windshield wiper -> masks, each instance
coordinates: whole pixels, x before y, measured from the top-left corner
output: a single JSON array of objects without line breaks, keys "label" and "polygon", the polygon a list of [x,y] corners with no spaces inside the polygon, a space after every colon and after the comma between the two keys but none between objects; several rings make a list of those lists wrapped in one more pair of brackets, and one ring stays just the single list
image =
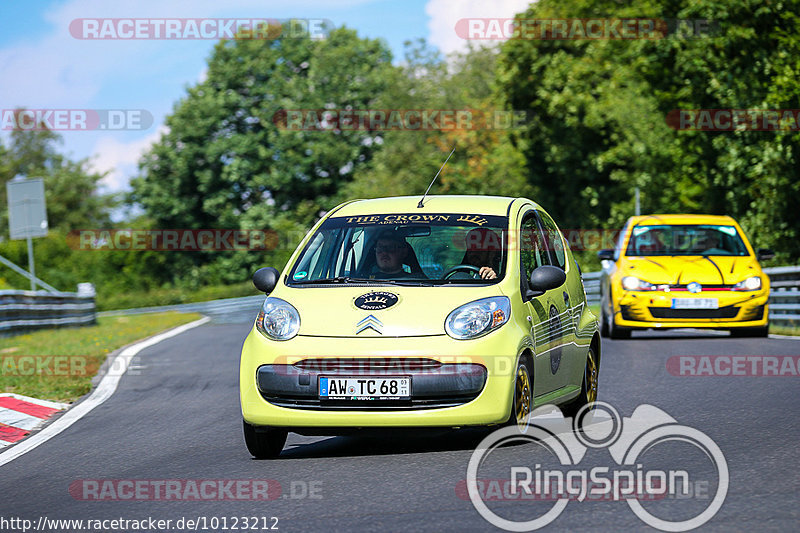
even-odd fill
[{"label": "windshield wiper", "polygon": [[339,277],[314,279],[312,280],[295,281],[294,284],[337,284],[360,283],[368,282],[371,283],[383,283],[394,284],[397,282],[391,279],[373,279],[344,276],[337,276]]},{"label": "windshield wiper", "polygon": [[312,280],[295,281],[294,284],[338,284],[361,283],[387,284],[405,286],[421,286],[432,285],[429,280],[411,279],[377,279],[361,278],[345,276],[340,276],[332,278],[323,278]]}]

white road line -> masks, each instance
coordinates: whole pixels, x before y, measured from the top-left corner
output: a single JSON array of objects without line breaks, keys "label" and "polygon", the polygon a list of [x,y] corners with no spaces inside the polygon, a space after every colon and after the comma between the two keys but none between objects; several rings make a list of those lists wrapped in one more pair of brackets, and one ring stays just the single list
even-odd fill
[{"label": "white road line", "polygon": [[779,339],[800,340],[800,336],[793,336],[774,334],[769,334],[769,338],[778,339]]},{"label": "white road line", "polygon": [[21,429],[28,430],[32,430],[45,421],[44,419],[14,410],[0,407],[0,423]]},{"label": "white road line", "polygon": [[119,371],[107,373],[101,380],[97,387],[88,398],[78,404],[40,432],[22,441],[12,448],[0,454],[0,466],[5,464],[19,457],[55,436],[69,427],[96,407],[108,399],[115,391],[121,378],[131,359],[142,350],[169,338],[206,323],[210,320],[209,316],[170,330],[128,347],[121,351],[115,358],[109,368],[119,369]]}]

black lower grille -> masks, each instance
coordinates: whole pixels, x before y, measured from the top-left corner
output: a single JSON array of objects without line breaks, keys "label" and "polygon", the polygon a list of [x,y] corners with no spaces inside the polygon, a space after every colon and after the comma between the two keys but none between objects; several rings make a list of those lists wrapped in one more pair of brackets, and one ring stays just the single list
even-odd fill
[{"label": "black lower grille", "polygon": [[739,308],[735,306],[729,306],[716,309],[677,309],[661,307],[650,307],[649,310],[653,317],[659,319],[730,319],[735,318],[739,311]]},{"label": "black lower grille", "polygon": [[452,407],[462,405],[477,398],[477,394],[467,396],[448,398],[417,399],[401,401],[379,401],[339,400],[321,400],[313,398],[299,398],[293,399],[268,397],[262,393],[263,397],[270,403],[277,406],[299,409],[354,410],[384,411],[426,409]]}]

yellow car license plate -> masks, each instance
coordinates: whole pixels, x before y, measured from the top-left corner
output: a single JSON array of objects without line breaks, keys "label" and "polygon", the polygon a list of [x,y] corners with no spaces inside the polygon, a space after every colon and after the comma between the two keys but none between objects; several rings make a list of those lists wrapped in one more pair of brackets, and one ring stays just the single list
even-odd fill
[{"label": "yellow car license plate", "polygon": [[393,377],[372,377],[368,376],[356,377],[344,377],[320,376],[319,381],[319,399],[389,400],[410,399],[411,381],[409,376]]},{"label": "yellow car license plate", "polygon": [[718,309],[718,298],[681,298],[681,299],[672,299],[672,309]]}]

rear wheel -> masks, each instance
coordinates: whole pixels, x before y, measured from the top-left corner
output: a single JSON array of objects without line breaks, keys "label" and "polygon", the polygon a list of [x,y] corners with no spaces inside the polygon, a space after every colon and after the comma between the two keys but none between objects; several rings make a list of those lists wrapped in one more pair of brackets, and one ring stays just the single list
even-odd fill
[{"label": "rear wheel", "polygon": [[288,431],[284,429],[271,427],[256,427],[243,421],[244,438],[247,448],[251,455],[257,459],[273,459],[279,456],[284,446],[288,436]]},{"label": "rear wheel", "polygon": [[532,382],[530,370],[527,357],[523,356],[519,361],[516,372],[513,401],[510,415],[505,425],[510,426],[516,426],[522,433],[526,429],[532,408]]},{"label": "rear wheel", "polygon": [[574,418],[581,408],[588,404],[595,402],[597,399],[599,368],[594,350],[590,346],[587,356],[580,395],[566,404],[561,405],[560,408],[564,416]]}]

